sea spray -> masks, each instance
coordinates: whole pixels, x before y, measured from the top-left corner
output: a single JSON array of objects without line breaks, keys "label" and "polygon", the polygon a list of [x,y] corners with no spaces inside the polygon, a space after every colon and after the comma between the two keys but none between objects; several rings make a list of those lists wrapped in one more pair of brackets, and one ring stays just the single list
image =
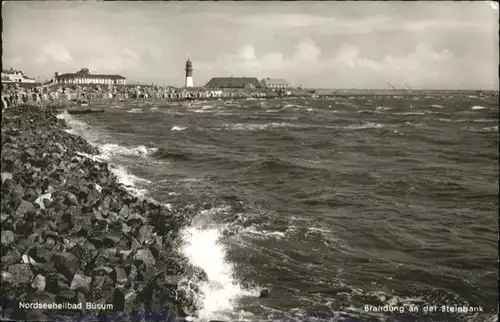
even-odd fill
[{"label": "sea spray", "polygon": [[216,225],[210,224],[210,217],[214,214],[218,212],[227,210],[227,206],[203,211],[195,218],[190,226],[184,229],[182,236],[184,243],[182,250],[183,255],[187,257],[191,264],[204,270],[208,277],[208,281],[200,283],[199,287],[202,294],[198,300],[201,309],[198,313],[199,319],[203,321],[224,317],[228,313],[232,312],[238,299],[243,296],[257,296],[259,291],[244,289],[235,277],[233,264],[229,263],[226,258],[226,248],[221,242],[223,235],[221,227]]}]

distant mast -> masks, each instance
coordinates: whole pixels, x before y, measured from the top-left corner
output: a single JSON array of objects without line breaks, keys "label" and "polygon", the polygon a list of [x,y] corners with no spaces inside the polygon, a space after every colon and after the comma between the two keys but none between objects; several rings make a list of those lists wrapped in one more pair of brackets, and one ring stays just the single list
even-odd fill
[{"label": "distant mast", "polygon": [[192,77],[193,69],[192,64],[189,58],[186,63],[185,72],[186,70],[185,83],[185,87],[193,87],[193,75]]}]

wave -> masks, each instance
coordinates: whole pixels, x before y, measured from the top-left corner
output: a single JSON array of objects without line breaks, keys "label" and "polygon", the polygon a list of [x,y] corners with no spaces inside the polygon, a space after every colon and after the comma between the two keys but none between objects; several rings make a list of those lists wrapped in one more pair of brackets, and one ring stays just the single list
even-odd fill
[{"label": "wave", "polygon": [[181,161],[187,161],[191,159],[192,154],[187,152],[171,148],[161,148],[152,154],[153,157],[160,159],[171,159]]},{"label": "wave", "polygon": [[378,123],[367,122],[367,123],[359,125],[351,125],[343,127],[341,128],[351,130],[353,130],[368,129],[381,128],[385,125]]},{"label": "wave", "polygon": [[392,108],[384,106],[377,106],[376,110],[392,110]]},{"label": "wave", "polygon": [[434,104],[429,107],[436,108],[443,108],[443,106],[435,104]]},{"label": "wave", "polygon": [[187,127],[177,126],[173,126],[171,129],[171,131],[182,131],[186,129],[187,129]]},{"label": "wave", "polygon": [[[66,121],[70,128],[67,130],[69,134],[77,135],[87,140],[89,144],[95,146],[99,149],[100,153],[99,155],[90,155],[83,153],[78,153],[80,156],[89,158],[95,161],[104,162],[108,162],[114,154],[137,155],[148,154],[148,148],[140,146],[134,149],[127,148],[114,144],[107,144],[101,145],[97,143],[95,139],[98,132],[85,122],[74,119],[71,115],[66,112],[58,114],[57,117]],[[147,191],[145,187],[140,187],[140,185],[147,185],[151,183],[148,180],[140,178],[129,173],[125,167],[121,165],[110,163],[108,163],[108,168],[117,178],[118,182],[124,186],[129,192],[139,197],[144,197]]]},{"label": "wave", "polygon": [[112,156],[117,155],[132,156],[145,157],[152,154],[158,150],[155,148],[150,148],[143,145],[138,146],[134,147],[127,147],[112,143],[107,143],[105,144],[98,145],[98,147],[105,159],[110,159]]},{"label": "wave", "polygon": [[304,127],[304,126],[292,124],[291,123],[275,122],[271,122],[273,123],[259,124],[247,124],[243,123],[229,124],[225,124],[224,127],[229,129],[238,131],[241,130],[246,130],[250,131],[255,130],[263,130],[271,128],[284,128],[288,127],[297,128]]},{"label": "wave", "polygon": [[468,127],[462,128],[462,130],[466,130],[472,132],[481,133],[485,133],[498,132],[498,126],[491,126],[493,127],[476,128]]},{"label": "wave", "polygon": [[[221,227],[213,224],[211,216],[220,212],[231,210],[227,207],[214,207],[208,210],[201,211],[194,219],[191,225],[187,227],[181,232],[182,246],[182,252],[193,266],[201,268],[207,275],[208,281],[204,282],[197,281],[183,281],[187,285],[185,291],[190,291],[201,308],[197,320],[211,320],[225,317],[218,312],[224,311],[229,312],[233,311],[237,299],[243,296],[258,296],[260,289],[244,289],[235,278],[235,272],[232,264],[226,260],[226,249],[221,242],[223,238]],[[144,198],[148,192],[147,186],[143,188],[139,185],[151,185],[150,181],[133,175],[122,165],[108,163],[109,170],[116,176],[118,181],[132,194]],[[107,147],[107,151],[112,151],[116,153],[95,155],[88,155],[84,153],[78,153],[81,157],[86,157],[99,161],[109,161],[113,155],[123,153],[129,155],[145,155],[150,152],[149,148],[141,146],[135,149],[128,149],[115,144],[104,144],[103,147]],[[58,117],[66,119],[70,127],[77,126],[71,130],[84,134],[83,129],[90,128],[85,122],[77,121],[69,115],[58,115]],[[155,156],[166,157],[171,157],[173,153],[161,148],[154,153]],[[190,290],[190,283],[195,283],[201,294],[197,295]]]},{"label": "wave", "polygon": [[395,113],[391,113],[394,115],[424,115],[427,113],[423,112],[399,112]]},{"label": "wave", "polygon": [[142,109],[138,108],[133,108],[126,113],[142,113],[143,111]]},{"label": "wave", "polygon": [[471,109],[474,110],[478,110],[487,109],[487,107],[481,106],[472,106]]},{"label": "wave", "polygon": [[226,248],[221,242],[223,239],[223,233],[222,226],[213,225],[212,217],[221,213],[230,211],[229,207],[215,207],[208,210],[201,211],[194,219],[190,227],[186,228],[181,234],[184,244],[182,248],[182,253],[187,257],[191,264],[204,270],[207,275],[208,280],[199,285],[202,294],[196,299],[202,308],[198,313],[198,318],[202,320],[219,319],[225,318],[223,312],[229,312],[233,311],[237,299],[246,296],[256,296],[260,293],[258,289],[245,289],[235,278],[235,273],[234,266],[226,258]]}]

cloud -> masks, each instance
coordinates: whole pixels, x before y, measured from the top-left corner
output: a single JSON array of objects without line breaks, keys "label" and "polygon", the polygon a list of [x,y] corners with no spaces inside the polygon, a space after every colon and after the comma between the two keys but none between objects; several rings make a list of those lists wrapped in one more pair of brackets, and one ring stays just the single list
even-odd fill
[{"label": "cloud", "polygon": [[130,70],[135,70],[139,69],[142,62],[142,59],[140,55],[128,48],[125,48],[120,51],[115,51],[105,52],[104,54],[92,56],[92,58],[87,62],[88,67],[92,70],[103,72],[114,72]]},{"label": "cloud", "polygon": [[258,28],[262,30],[272,30],[277,31],[282,30],[307,28],[319,33],[330,34],[368,34],[387,31],[401,31],[424,32],[430,31],[436,28],[443,30],[474,29],[485,31],[490,30],[492,25],[491,21],[475,21],[459,19],[434,19],[430,18],[416,21],[401,19],[396,16],[385,14],[380,14],[357,19],[347,19],[342,17],[313,15],[309,14],[293,13],[269,13],[265,14],[252,15],[233,17],[229,18],[231,22],[244,25],[253,28]]},{"label": "cloud", "polygon": [[23,63],[23,59],[20,57],[12,57],[8,56],[10,57],[2,57],[3,65],[6,66],[13,67],[15,70],[16,68],[15,66],[21,65]]},{"label": "cloud", "polygon": [[401,83],[406,80],[411,84],[419,85],[427,80],[442,77],[447,71],[457,69],[457,62],[455,57],[448,49],[437,50],[429,45],[421,43],[416,46],[413,51],[405,55],[396,56],[389,54],[377,60],[370,57],[356,46],[344,44],[326,58],[320,47],[312,39],[304,39],[295,45],[293,53],[287,57],[281,52],[268,52],[259,54],[255,47],[249,44],[242,46],[233,54],[223,56],[213,62],[202,62],[198,64],[199,68],[207,70],[225,70],[228,75],[240,75],[260,77],[272,76],[289,78],[293,82],[300,82],[304,79],[326,78],[332,75],[338,80],[344,80],[348,83],[362,84],[372,82],[376,82],[385,86],[385,81],[389,78]]},{"label": "cloud", "polygon": [[43,46],[40,54],[36,60],[37,63],[41,64],[45,63],[49,60],[59,63],[68,63],[74,61],[71,55],[65,47],[58,43],[54,41],[50,41],[50,42]]}]

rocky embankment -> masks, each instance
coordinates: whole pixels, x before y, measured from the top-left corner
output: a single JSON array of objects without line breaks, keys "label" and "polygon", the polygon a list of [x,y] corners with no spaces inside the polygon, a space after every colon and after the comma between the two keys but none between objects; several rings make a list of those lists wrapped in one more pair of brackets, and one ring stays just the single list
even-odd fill
[{"label": "rocky embankment", "polygon": [[[197,281],[207,279],[204,273],[188,264],[187,259],[177,252],[179,230],[188,222],[188,211],[170,211],[167,207],[134,197],[120,184],[105,163],[94,161],[80,154],[98,154],[97,150],[81,138],[64,132],[65,122],[56,118],[54,111],[32,106],[24,106],[2,111],[2,158],[1,249],[2,317],[18,320],[52,320],[63,317],[73,320],[75,316],[100,316],[101,321],[107,316],[123,316],[118,320],[137,320],[136,316],[151,314],[181,318],[194,313],[198,309],[194,303]],[[60,303],[83,304],[82,308],[42,309],[27,309],[20,306],[33,303],[44,304]]]}]

